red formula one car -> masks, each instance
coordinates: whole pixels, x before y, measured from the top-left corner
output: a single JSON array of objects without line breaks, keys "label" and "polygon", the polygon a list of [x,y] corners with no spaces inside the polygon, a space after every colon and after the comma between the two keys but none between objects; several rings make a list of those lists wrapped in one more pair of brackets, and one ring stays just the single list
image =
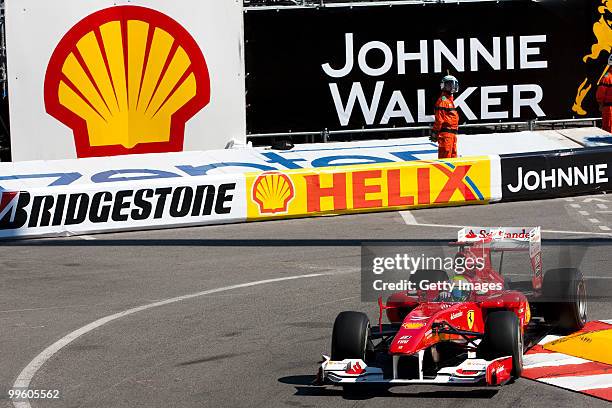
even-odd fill
[{"label": "red formula one car", "polygon": [[[577,269],[567,268],[550,270],[543,276],[542,269],[540,227],[532,228],[464,228],[459,233],[458,241],[451,244],[458,248],[456,257],[481,259],[479,267],[450,278],[444,270],[419,270],[411,276],[411,281],[419,281],[419,289],[392,294],[384,304],[379,298],[379,325],[372,327],[366,313],[347,311],[338,314],[333,327],[331,357],[324,356],[318,377],[321,383],[355,387],[356,383],[373,383],[391,385],[418,384],[463,384],[502,385],[521,374],[523,352],[538,341],[530,338],[530,334],[554,329],[579,330],[587,320],[586,291],[582,275]],[[501,273],[503,253],[508,251],[523,251],[529,253],[531,280],[522,288],[515,288]],[[495,269],[492,264],[492,254],[501,252],[499,267]],[[384,313],[390,323],[381,324]],[[438,282],[451,282],[445,286],[441,284],[431,285]]]}]

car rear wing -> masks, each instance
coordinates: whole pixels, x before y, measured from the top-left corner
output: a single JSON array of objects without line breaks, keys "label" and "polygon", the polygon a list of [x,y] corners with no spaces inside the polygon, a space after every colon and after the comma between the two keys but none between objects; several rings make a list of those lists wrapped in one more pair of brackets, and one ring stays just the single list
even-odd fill
[{"label": "car rear wing", "polygon": [[529,251],[530,261],[533,275],[532,280],[533,288],[538,290],[542,288],[543,274],[541,248],[541,227],[466,227],[461,229],[458,233],[458,239],[457,244],[462,245],[480,245],[488,247],[491,251]]}]

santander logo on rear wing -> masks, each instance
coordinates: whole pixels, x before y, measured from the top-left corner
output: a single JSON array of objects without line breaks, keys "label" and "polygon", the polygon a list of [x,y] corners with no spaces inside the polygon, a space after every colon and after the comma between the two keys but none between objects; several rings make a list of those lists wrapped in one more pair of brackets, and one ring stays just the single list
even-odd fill
[{"label": "santander logo on rear wing", "polygon": [[541,227],[464,227],[458,233],[458,243],[481,243],[484,245],[490,245],[492,249],[512,251],[528,250],[533,274],[532,282],[534,289],[541,289],[543,281],[541,247]]},{"label": "santander logo on rear wing", "polygon": [[530,242],[536,240],[540,243],[541,237],[541,231],[540,227],[465,227],[458,232],[458,242],[476,242],[485,240],[486,241],[509,241]]}]

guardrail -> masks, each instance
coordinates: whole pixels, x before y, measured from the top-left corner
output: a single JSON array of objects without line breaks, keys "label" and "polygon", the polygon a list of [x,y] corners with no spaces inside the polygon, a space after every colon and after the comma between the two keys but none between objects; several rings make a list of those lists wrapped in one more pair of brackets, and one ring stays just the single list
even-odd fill
[{"label": "guardrail", "polygon": [[[333,140],[333,136],[348,135],[382,134],[387,133],[409,132],[420,131],[430,131],[431,125],[428,126],[399,127],[335,130],[330,130],[290,132],[265,133],[247,134],[247,139],[255,140],[265,138],[274,140],[280,138],[303,138],[309,143],[315,142],[315,139],[318,135],[320,142],[328,142]],[[486,128],[501,129],[510,127],[520,128],[524,128],[527,130],[535,130],[537,127],[550,125],[552,128],[559,127],[565,128],[569,125],[575,125],[582,124],[596,126],[602,119],[597,117],[589,118],[567,119],[553,120],[541,120],[502,122],[477,123],[460,125],[460,129],[471,129]]]},{"label": "guardrail", "polygon": [[257,0],[244,1],[245,11],[252,11],[276,9],[323,8],[347,8],[381,6],[391,7],[401,5],[415,5],[442,4],[446,3],[450,4],[465,3],[488,2],[509,2],[518,0],[364,0],[360,1],[348,0],[287,0],[283,1]]}]

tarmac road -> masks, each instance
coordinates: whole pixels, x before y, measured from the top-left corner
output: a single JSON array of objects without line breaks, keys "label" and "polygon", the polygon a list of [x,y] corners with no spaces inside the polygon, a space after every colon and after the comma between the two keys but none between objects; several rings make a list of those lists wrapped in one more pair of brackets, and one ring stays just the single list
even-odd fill
[{"label": "tarmac road", "polygon": [[[338,388],[310,386],[322,353],[329,352],[332,322],[341,310],[363,310],[376,320],[377,305],[359,301],[360,240],[367,239],[456,239],[457,224],[542,226],[545,230],[581,232],[576,234],[544,232],[543,238],[612,238],[604,235],[612,225],[606,195],[525,203],[510,203],[485,206],[420,210],[405,214],[395,212],[272,222],[102,235],[86,238],[34,240],[0,244],[0,393],[0,407],[14,406],[5,396],[20,373],[43,350],[70,333],[104,317],[149,304],[145,309],[117,315],[115,319],[94,327],[63,347],[51,350],[42,366],[29,371],[33,377],[29,389],[58,389],[61,397],[56,401],[31,401],[32,407],[358,407],[394,406],[435,407],[589,407],[610,406],[604,401],[523,379],[502,388],[445,388],[429,386],[407,386],[360,396],[344,397]],[[606,299],[589,303],[590,319],[612,319],[612,305]],[[159,306],[156,301],[177,298]],[[407,224],[444,224],[440,227]],[[204,291],[187,299],[179,297]],[[252,286],[230,287],[251,282]]]}]

